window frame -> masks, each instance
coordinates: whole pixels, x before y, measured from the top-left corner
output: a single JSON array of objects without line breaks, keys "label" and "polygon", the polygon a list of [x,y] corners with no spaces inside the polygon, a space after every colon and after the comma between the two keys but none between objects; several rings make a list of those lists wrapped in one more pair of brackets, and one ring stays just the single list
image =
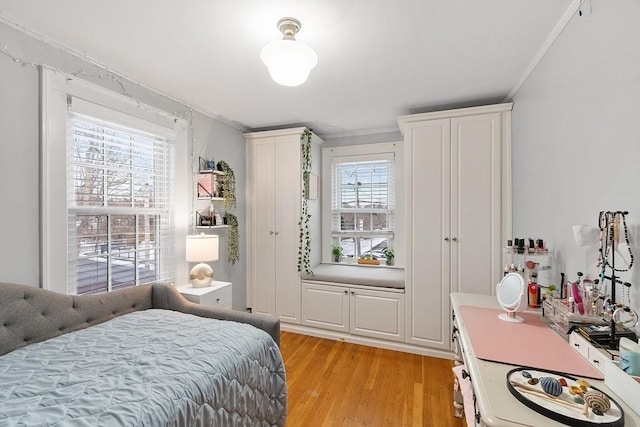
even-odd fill
[{"label": "window frame", "polygon": [[184,258],[185,248],[184,237],[187,233],[188,227],[187,215],[191,191],[188,155],[189,142],[187,121],[95,84],[52,69],[41,68],[41,213],[41,251],[40,255],[41,269],[41,288],[61,293],[68,293],[69,276],[67,250],[67,217],[69,208],[67,198],[67,111],[68,97],[81,99],[113,111],[116,116],[128,116],[160,127],[175,135],[173,175],[174,179],[173,230],[175,273],[174,279],[187,276],[187,263],[179,261]]},{"label": "window frame", "polygon": [[404,228],[403,224],[404,210],[403,184],[404,180],[403,167],[403,147],[402,142],[389,142],[385,143],[365,144],[331,147],[324,147],[322,155],[322,173],[324,185],[322,191],[323,202],[322,207],[322,262],[332,262],[331,248],[333,244],[333,210],[332,206],[333,186],[333,170],[334,158],[349,158],[353,161],[370,161],[372,157],[390,155],[394,156],[394,183],[395,189],[394,194],[395,204],[394,211],[393,248],[395,256],[394,266],[402,267],[404,260]]}]

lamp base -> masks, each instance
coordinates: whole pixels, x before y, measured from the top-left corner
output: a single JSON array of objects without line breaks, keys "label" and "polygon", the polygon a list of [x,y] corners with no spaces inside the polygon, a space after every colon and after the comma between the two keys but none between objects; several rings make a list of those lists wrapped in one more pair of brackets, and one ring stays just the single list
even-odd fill
[{"label": "lamp base", "polygon": [[190,272],[190,283],[192,287],[197,288],[209,287],[213,279],[213,270],[211,266],[207,264],[203,263],[199,263],[192,268]]}]

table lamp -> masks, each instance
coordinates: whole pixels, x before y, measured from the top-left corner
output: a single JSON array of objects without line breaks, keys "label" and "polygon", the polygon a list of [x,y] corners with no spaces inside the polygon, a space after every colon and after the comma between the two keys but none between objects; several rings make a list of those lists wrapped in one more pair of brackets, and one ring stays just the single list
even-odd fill
[{"label": "table lamp", "polygon": [[189,262],[198,262],[190,271],[190,284],[195,288],[200,288],[209,286],[213,280],[213,268],[204,262],[218,260],[219,244],[219,239],[217,235],[207,235],[203,233],[199,235],[188,235],[186,239],[186,260]]}]

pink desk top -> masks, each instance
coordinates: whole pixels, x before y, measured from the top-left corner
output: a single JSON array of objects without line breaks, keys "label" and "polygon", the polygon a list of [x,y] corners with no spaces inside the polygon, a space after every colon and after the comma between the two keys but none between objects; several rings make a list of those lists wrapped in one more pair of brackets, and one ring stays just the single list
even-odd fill
[{"label": "pink desk top", "polygon": [[524,318],[525,323],[511,323],[499,319],[498,315],[504,311],[496,309],[461,305],[459,309],[459,315],[462,319],[473,348],[476,357],[485,360],[520,366],[549,370],[589,378],[604,379],[604,375],[592,366],[561,337],[546,325],[537,315],[530,313],[519,313],[520,317]]}]

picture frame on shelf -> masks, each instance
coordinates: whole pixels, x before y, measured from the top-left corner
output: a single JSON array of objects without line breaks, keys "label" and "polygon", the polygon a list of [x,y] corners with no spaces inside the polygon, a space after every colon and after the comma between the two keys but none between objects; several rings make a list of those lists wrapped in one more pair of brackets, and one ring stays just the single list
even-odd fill
[{"label": "picture frame on shelf", "polygon": [[199,156],[199,165],[198,169],[200,173],[210,173],[215,170],[216,170],[216,164],[213,158],[209,159],[204,159],[203,157]]},{"label": "picture frame on shelf", "polygon": [[198,175],[197,182],[197,197],[200,199],[222,199],[222,184],[218,176],[219,173],[203,173]]}]

